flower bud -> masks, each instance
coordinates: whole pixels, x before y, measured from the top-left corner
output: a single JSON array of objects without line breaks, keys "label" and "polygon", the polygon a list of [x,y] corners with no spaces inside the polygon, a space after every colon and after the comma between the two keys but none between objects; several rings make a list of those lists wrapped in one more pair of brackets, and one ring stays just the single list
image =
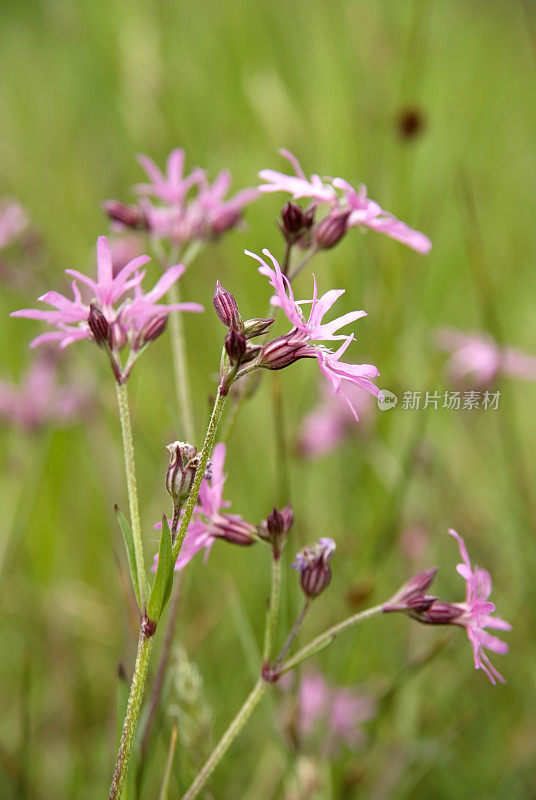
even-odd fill
[{"label": "flower bud", "polygon": [[411,609],[415,610],[419,606],[423,609],[430,606],[436,598],[431,597],[423,594],[433,581],[437,572],[438,567],[433,567],[419,573],[408,580],[391,598],[383,607],[383,612],[406,611]]},{"label": "flower bud", "polygon": [[315,240],[318,248],[323,249],[329,249],[335,246],[342,238],[345,234],[347,229],[347,223],[350,212],[336,212],[324,218],[318,225],[314,234]]},{"label": "flower bud", "polygon": [[117,222],[126,227],[131,228],[141,228],[145,226],[145,222],[143,214],[135,207],[128,206],[116,200],[110,200],[102,202],[102,208],[107,215],[115,222]]},{"label": "flower bud", "polygon": [[444,602],[435,601],[429,608],[420,613],[415,614],[411,614],[416,620],[430,624],[448,624],[452,623],[464,613],[464,609],[455,604]]},{"label": "flower bud", "polygon": [[291,365],[301,358],[315,357],[315,353],[314,349],[306,344],[303,339],[291,333],[276,338],[263,347],[260,358],[259,365],[265,368],[276,370],[284,368]]},{"label": "flower bud", "polygon": [[302,589],[307,597],[311,599],[315,598],[329,585],[331,578],[331,569],[330,565],[331,559],[336,548],[335,542],[330,538],[321,538],[316,545],[306,547],[296,555],[296,561],[291,565],[300,571],[301,575],[301,583]]},{"label": "flower bud", "polygon": [[243,332],[247,339],[254,338],[265,333],[275,320],[274,318],[269,319],[259,318],[253,318],[248,320],[244,324],[244,328]]},{"label": "flower bud", "polygon": [[282,229],[286,239],[293,240],[297,233],[298,235],[304,226],[303,221],[303,217],[304,215],[302,209],[298,204],[288,200],[281,213],[282,225]]},{"label": "flower bud", "polygon": [[211,533],[221,538],[230,543],[242,546],[249,546],[255,543],[257,540],[255,536],[256,531],[255,527],[243,519],[239,515],[231,514],[214,514],[211,518]]},{"label": "flower bud", "polygon": [[243,333],[237,330],[230,328],[225,338],[225,348],[231,363],[233,366],[239,364],[242,360],[246,352],[247,346],[247,340]]},{"label": "flower bud", "polygon": [[236,300],[232,293],[224,289],[220,282],[221,281],[217,281],[213,298],[213,306],[221,322],[230,329],[243,332],[244,324],[239,312]]},{"label": "flower bud", "polygon": [[168,314],[163,312],[152,317],[144,324],[134,340],[133,345],[133,350],[138,350],[157,338],[166,330]]},{"label": "flower bud", "polygon": [[197,449],[192,444],[176,441],[166,446],[170,454],[170,462],[167,470],[165,482],[166,488],[173,500],[174,504],[180,506],[188,497],[198,464]]},{"label": "flower bud", "polygon": [[292,509],[290,504],[287,504],[280,512],[275,506],[262,525],[259,532],[261,537],[272,544],[273,554],[276,559],[280,557],[285,541],[288,532],[293,524],[294,518]]},{"label": "flower bud", "polygon": [[95,341],[100,346],[107,344],[111,349],[112,345],[112,334],[111,327],[103,312],[95,303],[91,303],[88,319],[88,325]]}]

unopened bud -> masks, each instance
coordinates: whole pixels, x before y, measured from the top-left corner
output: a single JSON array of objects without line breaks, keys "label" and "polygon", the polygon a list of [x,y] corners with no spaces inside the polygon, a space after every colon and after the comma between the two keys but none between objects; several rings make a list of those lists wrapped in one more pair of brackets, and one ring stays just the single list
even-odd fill
[{"label": "unopened bud", "polygon": [[180,506],[188,497],[198,464],[197,453],[197,449],[192,444],[176,441],[166,446],[170,454],[170,462],[167,470],[165,482],[166,488],[176,505]]},{"label": "unopened bud", "polygon": [[248,319],[244,324],[244,328],[243,332],[247,339],[254,338],[265,333],[275,320],[274,318],[267,319],[261,318]]},{"label": "unopened bud", "polygon": [[454,623],[465,611],[455,604],[436,601],[426,610],[414,616],[419,621],[430,624],[447,624]]},{"label": "unopened bud", "polygon": [[159,337],[166,330],[168,314],[163,312],[149,319],[143,326],[135,338],[133,344],[133,349],[138,350]]},{"label": "unopened bud", "polygon": [[238,331],[243,331],[244,325],[243,321],[239,312],[236,300],[232,293],[224,289],[220,282],[221,281],[217,281],[213,298],[213,306],[221,322],[230,329]]},{"label": "unopened bud", "polygon": [[300,233],[304,226],[303,219],[304,214],[302,209],[298,204],[291,201],[288,201],[282,210],[281,215],[283,232],[286,238],[294,239],[296,235]]},{"label": "unopened bud", "polygon": [[317,597],[329,585],[331,578],[331,569],[330,565],[331,559],[336,548],[335,542],[329,538],[321,538],[316,545],[307,547],[298,553],[295,561],[292,566],[300,571],[301,575],[301,586],[306,596],[311,599]]},{"label": "unopened bud", "polygon": [[102,209],[113,221],[117,222],[126,227],[135,229],[144,227],[145,223],[144,217],[137,207],[128,206],[117,200],[107,200],[102,203]]},{"label": "unopened bud", "polygon": [[110,348],[112,345],[112,336],[111,327],[103,312],[95,303],[91,303],[88,319],[88,325],[95,341],[100,346],[107,344]]},{"label": "unopened bud", "polygon": [[303,214],[303,226],[307,231],[311,228],[314,222],[315,211],[315,207],[306,210]]},{"label": "unopened bud", "polygon": [[256,528],[238,515],[230,514],[214,514],[211,519],[211,533],[216,536],[223,539],[227,542],[241,546],[249,546],[253,544],[257,541],[255,534]]},{"label": "unopened bud", "polygon": [[345,234],[347,229],[347,223],[350,212],[336,212],[324,218],[318,225],[314,234],[315,240],[319,249],[329,249],[335,246],[342,238]]},{"label": "unopened bud", "polygon": [[228,332],[225,338],[225,348],[231,363],[233,366],[241,362],[246,352],[247,346],[247,340],[243,333],[237,330],[231,328]]},{"label": "unopened bud", "polygon": [[430,586],[434,579],[437,572],[438,567],[433,567],[420,572],[408,580],[393,596],[382,608],[386,612],[416,610],[419,605],[421,609],[429,607],[436,598],[424,594],[425,590]]},{"label": "unopened bud", "polygon": [[257,358],[259,354],[262,350],[262,346],[260,345],[251,344],[250,342],[247,342],[246,350],[241,360],[241,364],[248,363]]},{"label": "unopened bud", "polygon": [[262,525],[260,531],[262,538],[271,542],[274,556],[277,560],[280,556],[288,533],[293,524],[294,518],[291,506],[288,503],[280,512],[275,506]]}]

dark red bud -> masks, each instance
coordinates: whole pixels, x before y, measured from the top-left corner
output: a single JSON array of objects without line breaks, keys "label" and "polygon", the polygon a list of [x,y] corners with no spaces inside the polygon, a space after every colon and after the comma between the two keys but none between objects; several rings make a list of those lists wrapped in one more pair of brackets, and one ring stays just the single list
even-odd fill
[{"label": "dark red bud", "polygon": [[247,340],[243,333],[237,330],[230,329],[225,338],[225,347],[230,360],[233,366],[240,363],[246,352],[247,346]]},{"label": "dark red bud", "polygon": [[128,206],[116,200],[110,200],[102,202],[102,208],[107,215],[114,221],[119,223],[127,227],[134,229],[144,227],[144,217],[136,207]]},{"label": "dark red bud", "polygon": [[336,212],[325,217],[318,225],[314,235],[317,246],[321,249],[329,249],[335,246],[342,238],[345,234],[347,229],[347,223],[350,212]]},{"label": "dark red bud", "polygon": [[156,339],[166,330],[168,313],[160,313],[149,319],[141,329],[133,342],[133,349],[137,350],[142,348],[150,342]]},{"label": "dark red bud", "polygon": [[282,226],[284,234],[288,235],[292,238],[301,231],[304,226],[303,219],[304,214],[300,206],[292,201],[288,201],[281,212]]},{"label": "dark red bud", "polygon": [[112,344],[112,336],[111,327],[101,309],[95,304],[91,302],[88,320],[88,324],[95,341],[100,347],[106,344],[111,348]]}]

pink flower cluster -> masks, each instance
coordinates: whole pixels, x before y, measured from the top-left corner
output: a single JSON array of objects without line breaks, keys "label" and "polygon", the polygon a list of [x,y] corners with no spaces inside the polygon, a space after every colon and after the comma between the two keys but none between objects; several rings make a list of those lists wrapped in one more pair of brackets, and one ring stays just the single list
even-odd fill
[{"label": "pink flower cluster", "polygon": [[321,732],[324,749],[331,754],[339,743],[354,749],[363,742],[365,737],[361,725],[376,715],[376,704],[370,695],[343,687],[331,686],[319,672],[311,671],[305,673],[300,682],[298,693],[298,726],[300,734],[304,737],[309,737],[316,731]]},{"label": "pink flower cluster", "polygon": [[298,160],[288,151],[282,148],[281,155],[289,161],[296,175],[290,175],[269,169],[262,170],[258,175],[265,183],[259,186],[259,191],[264,193],[277,192],[286,192],[295,199],[306,198],[312,200],[314,205],[326,205],[328,215],[331,219],[344,218],[346,228],[360,226],[382,233],[406,245],[420,253],[427,254],[431,248],[431,241],[422,233],[411,228],[381,208],[379,204],[367,197],[366,187],[362,184],[357,192],[346,180],[339,178],[324,180],[315,173],[308,179]]},{"label": "pink flower cluster", "polygon": [[536,357],[510,347],[501,347],[489,334],[468,334],[449,328],[438,331],[437,337],[438,346],[451,354],[447,364],[448,374],[454,385],[464,385],[467,381],[481,388],[490,387],[499,376],[519,378],[526,380],[536,380]]},{"label": "pink flower cluster", "polygon": [[[367,364],[349,364],[339,360],[354,340],[353,334],[342,334],[338,332],[341,328],[366,315],[362,310],[350,312],[327,323],[323,322],[324,317],[338,299],[344,294],[344,290],[330,290],[319,298],[315,278],[313,286],[313,298],[309,301],[296,301],[289,280],[282,272],[277,261],[266,248],[262,253],[271,260],[273,267],[269,266],[263,258],[249,251],[245,252],[260,263],[259,272],[267,278],[276,293],[271,300],[272,305],[282,308],[288,320],[293,326],[290,332],[269,342],[262,350],[259,364],[271,369],[279,369],[287,366],[302,358],[315,358],[323,375],[329,383],[333,393],[342,395],[357,420],[358,416],[350,394],[342,387],[348,383],[379,397],[381,391],[371,380],[380,374],[375,366]],[[342,344],[334,351],[317,342],[341,340]],[[309,316],[305,317],[301,305],[311,305]]]},{"label": "pink flower cluster", "polygon": [[[140,286],[146,272],[140,268],[150,260],[148,256],[140,256],[131,260],[114,276],[111,252],[106,237],[100,236],[97,243],[97,277],[96,281],[76,270],[67,269],[66,273],[76,279],[72,281],[73,300],[55,291],[50,291],[41,296],[38,300],[52,306],[53,310],[27,309],[14,312],[10,316],[41,320],[53,326],[56,330],[41,334],[32,341],[31,348],[49,342],[58,342],[61,349],[78,340],[95,338],[88,322],[91,302],[101,311],[110,330],[110,349],[120,351],[128,342],[134,349],[145,343],[144,335],[155,322],[165,321],[170,312],[177,311],[201,312],[204,308],[196,303],[183,303],[164,305],[158,302],[183,273],[185,268],[181,265],[171,266],[162,276],[152,290],[144,294]],[[84,285],[85,300],[77,281]]]},{"label": "pink flower cluster", "polygon": [[227,171],[221,172],[211,185],[204,169],[196,168],[188,175],[184,175],[185,155],[184,150],[177,148],[172,151],[167,159],[166,172],[162,172],[152,159],[144,155],[139,155],[138,160],[149,180],[134,187],[140,198],[137,206],[129,207],[115,201],[109,201],[103,206],[112,219],[124,226],[146,229],[155,237],[168,240],[175,245],[182,245],[196,241],[214,239],[240,223],[244,207],[258,197],[258,190],[253,188],[242,190],[230,198],[226,197],[231,185],[231,174]]}]

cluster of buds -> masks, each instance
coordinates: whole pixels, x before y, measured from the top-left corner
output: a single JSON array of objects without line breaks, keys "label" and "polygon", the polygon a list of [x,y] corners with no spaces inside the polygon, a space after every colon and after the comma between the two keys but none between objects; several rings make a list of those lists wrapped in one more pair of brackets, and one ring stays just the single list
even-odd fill
[{"label": "cluster of buds", "polygon": [[[166,446],[170,454],[170,462],[166,474],[165,483],[166,489],[171,497],[175,508],[180,509],[188,497],[199,463],[199,456],[194,445],[180,441],[176,441]],[[205,474],[206,478],[210,480],[211,466],[209,461]]]},{"label": "cluster of buds", "polygon": [[420,622],[428,624],[448,624],[462,616],[465,610],[456,604],[439,601],[437,597],[426,594],[426,591],[433,581],[437,572],[437,566],[418,573],[403,585],[388,602],[383,605],[383,611],[387,613],[392,612],[403,612]]},{"label": "cluster of buds", "polygon": [[292,566],[300,572],[302,589],[307,598],[313,599],[323,592],[330,583],[332,574],[330,563],[336,547],[335,542],[330,538],[320,538],[317,544],[305,547],[297,554],[296,559]]},{"label": "cluster of buds", "polygon": [[273,556],[276,560],[280,558],[286,539],[287,535],[293,524],[294,520],[293,512],[290,504],[288,504],[280,511],[274,506],[272,511],[262,523],[259,529],[259,534],[262,539],[270,543],[272,547]]},{"label": "cluster of buds", "polygon": [[274,321],[274,319],[255,318],[244,321],[240,314],[237,302],[233,294],[224,288],[221,283],[217,280],[213,300],[213,305],[219,319],[228,329],[225,339],[225,349],[232,367],[236,370],[241,365],[251,361],[258,356],[262,349],[260,345],[252,344],[249,340],[265,333]]}]

